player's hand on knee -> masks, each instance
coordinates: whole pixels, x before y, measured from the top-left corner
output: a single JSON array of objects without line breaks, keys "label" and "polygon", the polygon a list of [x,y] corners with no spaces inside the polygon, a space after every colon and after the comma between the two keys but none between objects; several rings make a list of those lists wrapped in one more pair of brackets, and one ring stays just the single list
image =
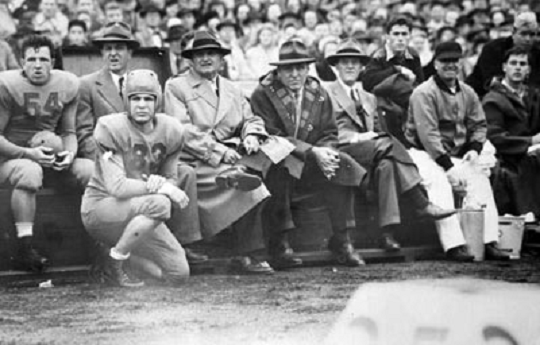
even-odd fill
[{"label": "player's hand on knee", "polygon": [[162,194],[167,196],[173,202],[177,204],[180,208],[184,208],[189,204],[189,199],[185,192],[168,182],[165,182],[161,188],[157,192],[158,194]]},{"label": "player's hand on knee", "polygon": [[259,139],[256,135],[247,135],[243,141],[243,145],[248,155],[249,154],[250,154],[258,152],[260,146]]},{"label": "player's hand on knee", "polygon": [[240,158],[241,160],[241,156],[239,153],[232,149],[228,149],[224,154],[222,160],[224,163],[228,164],[232,164],[236,163]]},{"label": "player's hand on knee", "polygon": [[67,169],[72,163],[74,159],[74,155],[72,152],[68,151],[63,151],[61,152],[56,154],[56,157],[53,165],[53,169],[57,171],[61,171]]},{"label": "player's hand on knee", "polygon": [[44,167],[52,167],[55,160],[55,156],[52,149],[42,146],[32,148],[28,148],[25,153],[25,157],[39,164]]},{"label": "player's hand on knee", "polygon": [[166,183],[166,178],[162,176],[158,175],[154,175],[146,176],[148,175],[143,175],[143,179],[144,177],[146,181],[146,187],[149,193],[157,193],[160,188]]}]

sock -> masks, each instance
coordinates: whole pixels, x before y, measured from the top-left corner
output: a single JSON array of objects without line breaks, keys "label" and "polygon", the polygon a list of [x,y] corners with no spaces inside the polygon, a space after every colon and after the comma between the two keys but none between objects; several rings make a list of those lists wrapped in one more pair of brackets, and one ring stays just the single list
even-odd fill
[{"label": "sock", "polygon": [[130,253],[126,254],[125,255],[120,253],[114,247],[112,248],[111,248],[109,256],[110,255],[113,259],[118,260],[126,260],[130,257]]},{"label": "sock", "polygon": [[16,222],[15,225],[17,233],[17,237],[20,238],[33,235],[33,223],[31,222]]},{"label": "sock", "polygon": [[429,200],[420,185],[416,185],[416,186],[409,190],[404,193],[404,196],[410,200],[415,206],[415,208],[421,210],[427,207],[429,203]]}]

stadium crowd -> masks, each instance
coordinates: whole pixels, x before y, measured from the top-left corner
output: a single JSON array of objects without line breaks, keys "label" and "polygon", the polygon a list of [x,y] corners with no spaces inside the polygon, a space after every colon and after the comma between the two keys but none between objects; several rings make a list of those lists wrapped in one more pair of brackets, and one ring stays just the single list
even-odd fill
[{"label": "stadium crowd", "polygon": [[[13,187],[11,204],[19,244],[13,264],[22,269],[42,271],[49,261],[35,249],[32,239],[37,193],[51,173],[84,192],[81,213],[86,230],[100,245],[100,252],[91,272],[95,281],[128,287],[142,286],[134,271],[173,283],[180,282],[189,274],[189,266],[209,260],[207,256],[192,249],[193,244],[211,238],[225,229],[232,229],[237,255],[232,261],[234,271],[261,275],[303,264],[289,244],[288,235],[297,228],[293,205],[299,195],[319,194],[329,214],[332,232],[328,247],[340,265],[357,266],[365,264],[353,245],[350,234],[355,230],[354,192],[377,194],[381,248],[388,251],[401,250],[393,234],[402,222],[400,204],[406,200],[417,216],[433,219],[447,259],[462,262],[472,261],[455,208],[455,195],[465,192],[468,206],[485,209],[484,240],[487,260],[509,260],[509,256],[498,248],[498,214],[540,214],[540,32],[538,26],[539,3],[520,0],[435,0],[431,1],[389,0],[248,0],[244,1],[216,0],[133,0],[111,1],[89,0],[4,0],[0,5],[0,185]],[[103,58],[102,68],[80,78],[62,68],[62,52],[72,47],[93,47]],[[164,48],[168,80],[162,90],[156,71],[130,68],[133,53],[139,48]],[[233,82],[251,81],[256,87],[248,96]],[[270,261],[262,261],[254,254],[266,246]]]}]

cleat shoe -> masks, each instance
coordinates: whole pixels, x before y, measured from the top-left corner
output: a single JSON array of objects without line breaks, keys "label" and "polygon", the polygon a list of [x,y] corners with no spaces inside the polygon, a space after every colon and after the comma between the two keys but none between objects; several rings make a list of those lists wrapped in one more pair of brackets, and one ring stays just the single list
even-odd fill
[{"label": "cleat shoe", "polygon": [[286,234],[282,234],[279,236],[271,239],[269,245],[269,253],[271,257],[270,261],[270,265],[276,270],[286,269],[301,266],[304,262],[299,258],[294,256],[294,251],[290,246]]},{"label": "cleat shoe", "polygon": [[113,259],[109,254],[103,264],[102,273],[103,281],[104,283],[112,286],[125,287],[131,288],[144,286],[144,282],[136,277],[134,276],[130,276],[124,271],[123,267],[124,261],[122,260],[117,260]]},{"label": "cleat shoe", "polygon": [[360,255],[356,252],[352,243],[348,239],[340,241],[337,237],[333,236],[329,239],[328,248],[332,253],[336,260],[338,264],[352,267],[356,267],[365,265],[365,262]]},{"label": "cleat shoe", "polygon": [[28,271],[35,272],[41,272],[45,270],[49,265],[49,260],[45,257],[38,253],[33,247],[31,243],[31,236],[19,238],[19,246],[17,254],[12,260],[13,266],[15,269]]},{"label": "cleat shoe", "polygon": [[240,165],[238,166],[234,166],[221,172],[216,178],[216,183],[219,187],[224,189],[235,188],[242,191],[250,191],[256,189],[263,183],[260,177],[256,175],[248,173],[246,167]]}]

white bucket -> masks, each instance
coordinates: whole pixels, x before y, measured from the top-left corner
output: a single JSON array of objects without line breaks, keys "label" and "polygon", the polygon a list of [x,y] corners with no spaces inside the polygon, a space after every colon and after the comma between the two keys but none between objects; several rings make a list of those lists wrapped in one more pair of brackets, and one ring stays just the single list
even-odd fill
[{"label": "white bucket", "polygon": [[484,260],[485,251],[484,238],[484,209],[458,209],[458,215],[465,240],[469,248],[470,254],[474,256],[474,261],[480,261]]},{"label": "white bucket", "polygon": [[524,231],[525,225],[525,221],[523,217],[516,217],[500,216],[499,219],[499,248],[509,254],[511,259],[519,259],[521,250]]}]

